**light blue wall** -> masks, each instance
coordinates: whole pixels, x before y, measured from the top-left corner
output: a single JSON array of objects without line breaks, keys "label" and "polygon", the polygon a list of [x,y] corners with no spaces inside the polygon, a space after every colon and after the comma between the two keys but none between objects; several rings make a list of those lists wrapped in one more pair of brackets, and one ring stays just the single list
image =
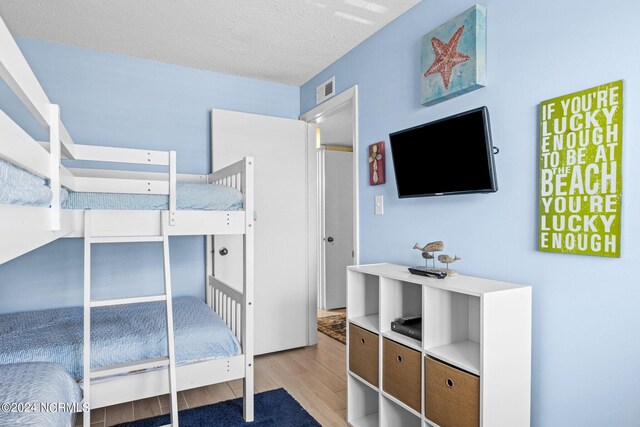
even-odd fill
[{"label": "light blue wall", "polygon": [[[420,36],[471,6],[473,2],[424,0],[420,4],[382,30],[307,83],[301,90],[301,112],[314,107],[315,87],[334,74],[338,93],[355,84],[359,86],[360,246],[362,263],[390,261],[409,265],[422,262],[418,252],[411,249],[414,243],[444,239],[448,253],[460,255],[464,260],[454,265],[461,273],[533,285],[533,359],[532,422],[534,426],[640,426],[640,309],[640,276],[638,268],[640,257],[640,177],[639,122],[640,74],[637,21],[640,16],[640,3],[623,0],[592,2],[545,0],[534,1],[486,0],[488,20],[488,87],[431,107],[422,107],[419,102]],[[537,104],[546,99],[623,78],[625,83],[622,245],[621,259],[541,253],[537,249],[538,163]],[[490,108],[494,143],[502,152],[496,157],[499,189],[496,194],[398,200],[390,158],[387,159],[387,185],[372,187],[368,185],[366,149],[369,144],[388,139],[389,133],[485,104]],[[374,216],[374,194],[385,195],[385,215]],[[429,165],[425,158],[424,174],[428,177]]]},{"label": "light blue wall", "polygon": [[[61,106],[62,119],[69,132],[77,143],[178,151],[178,173],[210,173],[210,109],[219,108],[291,118],[299,116],[299,87],[290,86],[217,73],[24,38],[18,38],[18,44],[51,100]],[[82,303],[82,241],[78,239],[62,239],[0,266],[0,313],[30,309],[76,305]],[[161,252],[159,243],[95,247],[93,268],[95,296],[104,298],[157,291],[162,285]],[[204,237],[178,237],[171,239],[172,270],[175,294],[204,296],[204,278],[205,272]],[[38,138],[49,139],[0,80],[0,107]]]}]

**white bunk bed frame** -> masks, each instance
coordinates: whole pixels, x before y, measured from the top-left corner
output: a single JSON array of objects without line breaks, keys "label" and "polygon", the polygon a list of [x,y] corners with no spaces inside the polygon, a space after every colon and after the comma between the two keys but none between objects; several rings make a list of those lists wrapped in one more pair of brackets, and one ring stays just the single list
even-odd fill
[{"label": "white bunk bed frame", "polygon": [[[242,293],[211,275],[211,254],[207,252],[207,303],[224,321],[241,343],[243,354],[177,366],[177,391],[243,378],[243,415],[246,421],[253,421],[253,392],[254,388],[253,349],[254,242],[253,223],[253,159],[248,157],[209,175],[184,175],[176,173],[176,152],[130,149],[75,144],[60,119],[60,107],[51,103],[0,16],[0,76],[34,116],[49,132],[49,142],[40,142],[35,140],[0,109],[0,158],[48,180],[53,194],[51,207],[45,208],[0,204],[0,265],[59,238],[84,236],[84,211],[60,209],[60,185],[73,191],[90,192],[161,194],[169,196],[168,235],[201,235],[242,234],[244,239],[244,278]],[[90,407],[97,408],[168,393],[167,368],[132,373],[91,384]],[[91,210],[92,237],[138,236],[143,238],[162,234],[162,214],[156,211]],[[244,197],[244,211],[185,211],[176,209],[176,181],[221,184],[241,190]],[[68,159],[167,166],[169,173],[66,168],[61,162],[61,156]]]}]

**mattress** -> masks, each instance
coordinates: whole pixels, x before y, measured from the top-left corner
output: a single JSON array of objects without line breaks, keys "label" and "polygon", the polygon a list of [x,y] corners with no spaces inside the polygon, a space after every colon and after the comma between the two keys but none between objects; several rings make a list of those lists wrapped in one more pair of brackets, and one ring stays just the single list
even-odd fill
[{"label": "mattress", "polygon": [[52,426],[57,427],[74,425],[75,411],[81,408],[82,393],[79,386],[61,365],[49,363],[20,363],[0,366],[0,401],[5,406],[0,412],[0,426],[34,426],[43,427]]},{"label": "mattress", "polygon": [[[61,364],[77,380],[82,378],[83,307],[71,307],[0,315],[0,364],[24,362],[48,362]],[[118,306],[93,308],[91,326],[91,366],[95,368],[167,356],[165,302],[150,302]],[[236,338],[220,317],[203,302],[193,297],[178,297],[173,300],[176,361],[178,365],[205,360],[232,356],[240,353],[240,346]]]},{"label": "mattress", "polygon": [[53,195],[51,190],[47,185],[45,179],[39,177],[31,173],[12,164],[0,159],[0,204],[13,204],[42,207],[49,207]]},{"label": "mattress", "polygon": [[[115,210],[164,210],[169,209],[169,197],[165,195],[139,194],[105,193],[77,192],[68,192],[68,197],[61,207],[68,209],[92,209]],[[177,189],[176,199],[177,209],[188,210],[238,211],[243,209],[243,196],[241,192],[233,188],[214,184],[182,183],[177,183]]]}]

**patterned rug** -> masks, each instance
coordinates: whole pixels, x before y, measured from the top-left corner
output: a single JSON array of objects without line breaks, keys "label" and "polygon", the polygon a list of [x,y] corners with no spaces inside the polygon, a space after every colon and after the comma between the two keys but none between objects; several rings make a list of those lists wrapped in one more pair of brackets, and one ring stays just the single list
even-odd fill
[{"label": "patterned rug", "polygon": [[317,330],[322,333],[342,343],[342,344],[346,344],[346,314],[342,313],[341,314],[325,317],[321,317],[317,319]]}]

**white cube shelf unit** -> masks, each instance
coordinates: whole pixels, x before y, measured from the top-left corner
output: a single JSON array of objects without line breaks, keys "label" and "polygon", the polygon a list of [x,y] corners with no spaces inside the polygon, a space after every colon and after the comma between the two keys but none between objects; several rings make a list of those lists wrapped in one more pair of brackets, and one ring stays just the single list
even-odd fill
[{"label": "white cube shelf unit", "polygon": [[[443,425],[457,425],[487,427],[525,427],[530,425],[531,343],[531,287],[510,283],[462,275],[440,280],[411,274],[405,266],[390,264],[374,264],[347,267],[347,319],[348,401],[347,416],[351,426],[405,426],[440,427],[435,418]],[[399,316],[422,315],[422,341],[391,331],[391,322]],[[378,365],[377,383],[372,384],[352,371],[371,372],[370,362]],[[464,390],[464,378],[477,378],[467,383],[480,386],[477,391]],[[440,363],[429,363],[433,370],[432,377],[426,366],[427,357]],[[465,408],[448,407],[461,404],[460,394],[464,400]],[[446,376],[449,369],[453,378],[458,378],[456,384]],[[370,336],[379,340],[374,347],[370,341]],[[442,390],[442,395],[434,396],[434,390]],[[368,366],[350,366],[351,363],[362,363]],[[446,393],[460,393],[449,398]],[[350,340],[352,329],[355,339]]]}]

